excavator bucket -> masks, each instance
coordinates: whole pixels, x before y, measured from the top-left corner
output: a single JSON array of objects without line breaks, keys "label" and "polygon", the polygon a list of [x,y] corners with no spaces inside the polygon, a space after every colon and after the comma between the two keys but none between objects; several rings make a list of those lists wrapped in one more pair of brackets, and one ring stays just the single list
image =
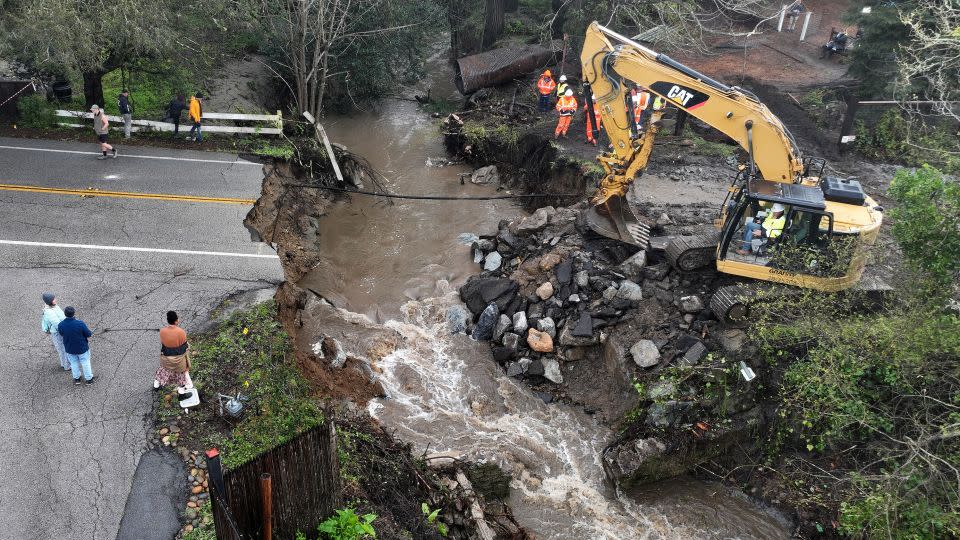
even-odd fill
[{"label": "excavator bucket", "polygon": [[643,249],[648,249],[650,240],[650,226],[639,219],[633,212],[623,196],[615,196],[610,198],[602,205],[590,207],[586,212],[586,220],[589,227],[595,232],[603,236],[637,246]]}]

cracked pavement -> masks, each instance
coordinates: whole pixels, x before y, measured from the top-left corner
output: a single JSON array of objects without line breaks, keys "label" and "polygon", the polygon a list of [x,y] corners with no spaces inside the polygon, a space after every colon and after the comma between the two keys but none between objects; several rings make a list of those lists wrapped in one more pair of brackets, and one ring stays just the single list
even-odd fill
[{"label": "cracked pavement", "polygon": [[[272,287],[283,278],[279,259],[133,251],[110,251],[49,246],[0,244],[0,287],[5,300],[0,322],[5,329],[0,405],[0,468],[8,477],[0,486],[0,539],[116,538],[125,508],[151,508],[134,497],[156,494],[158,485],[178,485],[169,475],[180,474],[151,451],[138,473],[137,468],[146,451],[152,401],[152,375],[157,366],[158,330],[168,309],[178,310],[188,333],[207,322],[211,310],[226,297],[242,291]],[[248,206],[0,191],[0,240],[258,254],[272,254],[270,246],[252,242],[242,223]],[[92,153],[97,149],[91,144],[0,138],[0,183],[41,186],[256,199],[260,191],[261,169],[232,155],[120,146],[120,159],[98,161]],[[95,334],[90,343],[96,384],[74,387],[70,375],[61,370],[48,336],[40,332],[41,292],[54,291],[61,306],[73,305]],[[169,508],[153,508],[154,519],[128,519],[123,538],[171,538],[178,528]],[[129,157],[124,154],[224,162],[184,161]],[[1,148],[9,146],[64,150],[55,152]]]}]

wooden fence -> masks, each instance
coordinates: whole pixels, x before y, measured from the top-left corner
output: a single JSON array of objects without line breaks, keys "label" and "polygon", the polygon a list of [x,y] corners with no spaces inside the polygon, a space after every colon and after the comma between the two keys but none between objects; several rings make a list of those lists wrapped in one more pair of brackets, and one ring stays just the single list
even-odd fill
[{"label": "wooden fence", "polygon": [[[203,115],[202,133],[240,133],[247,134],[280,135],[282,131],[282,112],[278,111],[274,115],[258,114],[222,113],[206,112]],[[132,131],[174,131],[174,124],[166,122],[138,119],[134,117],[132,121]],[[66,127],[92,127],[91,123],[77,123],[76,120],[85,120],[92,119],[92,112],[57,110],[55,114],[59,117],[75,119],[75,122],[60,122],[59,125]],[[220,120],[254,122],[262,123],[262,126],[234,126],[209,124],[210,120]],[[111,129],[123,130],[123,121],[121,116],[107,115]],[[192,123],[188,120],[179,124],[182,132],[188,131]]]},{"label": "wooden fence", "polygon": [[288,442],[262,454],[253,460],[225,473],[218,479],[219,458],[208,455],[208,468],[211,476],[210,493],[218,540],[249,540],[263,537],[264,508],[261,490],[261,476],[269,473],[273,538],[295,538],[297,531],[315,531],[318,524],[336,511],[341,501],[341,488],[335,429],[332,422],[327,422],[308,431]]}]

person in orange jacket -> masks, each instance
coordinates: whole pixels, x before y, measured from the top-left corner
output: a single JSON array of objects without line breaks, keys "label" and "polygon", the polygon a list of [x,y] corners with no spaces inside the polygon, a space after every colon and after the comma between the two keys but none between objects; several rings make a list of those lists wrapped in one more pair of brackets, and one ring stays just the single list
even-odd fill
[{"label": "person in orange jacket", "polygon": [[634,88],[632,97],[634,117],[636,129],[638,136],[645,131],[649,114],[649,110],[651,103],[651,93],[642,87],[638,88]]},{"label": "person in orange jacket", "polygon": [[558,101],[556,105],[556,109],[559,113],[559,118],[555,133],[555,138],[562,136],[566,137],[573,116],[576,112],[578,108],[578,104],[574,96],[572,89],[567,89],[564,95]]},{"label": "person in orange jacket", "polygon": [[[585,108],[586,124],[586,132],[587,142],[597,147],[598,142],[593,133],[593,128],[589,112]],[[602,126],[601,110],[595,95],[592,95],[593,110],[597,125],[598,133]]]},{"label": "person in orange jacket", "polygon": [[550,70],[545,70],[537,82],[537,89],[539,97],[538,108],[541,112],[549,111],[551,100],[551,96],[556,86]]},{"label": "person in orange jacket", "polygon": [[189,140],[194,139],[194,132],[196,132],[195,140],[198,142],[202,142],[201,124],[202,120],[202,101],[203,97],[202,93],[198,92],[190,99],[188,115],[192,123],[189,135],[187,138]]}]

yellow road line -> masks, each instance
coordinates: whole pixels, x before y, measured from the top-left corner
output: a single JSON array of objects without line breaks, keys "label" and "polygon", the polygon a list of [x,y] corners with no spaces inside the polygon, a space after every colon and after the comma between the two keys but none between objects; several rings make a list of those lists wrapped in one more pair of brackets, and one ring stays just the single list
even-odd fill
[{"label": "yellow road line", "polygon": [[88,197],[128,198],[137,199],[145,199],[171,201],[229,204],[252,205],[257,201],[253,199],[249,199],[218,197],[211,197],[171,194],[146,193],[84,189],[72,189],[10,184],[0,184],[0,191],[11,191],[68,195],[74,195]]}]

